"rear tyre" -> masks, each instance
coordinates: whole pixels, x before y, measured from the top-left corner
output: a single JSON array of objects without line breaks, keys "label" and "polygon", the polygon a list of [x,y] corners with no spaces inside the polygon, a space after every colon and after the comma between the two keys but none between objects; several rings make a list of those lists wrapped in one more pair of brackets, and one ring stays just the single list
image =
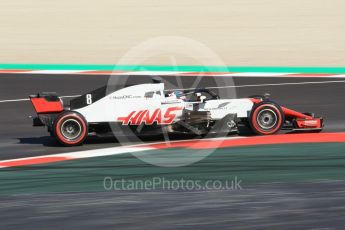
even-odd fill
[{"label": "rear tyre", "polygon": [[87,123],[84,117],[80,114],[76,112],[63,112],[63,113],[56,117],[53,126],[53,130],[54,136],[62,145],[67,146],[74,146],[81,145],[86,138],[88,134],[88,128]]},{"label": "rear tyre", "polygon": [[262,135],[271,135],[277,133],[281,128],[284,122],[285,118],[284,119],[284,114],[280,106],[275,103],[271,102],[264,101],[254,105],[249,118],[249,124],[252,130],[255,134]]}]

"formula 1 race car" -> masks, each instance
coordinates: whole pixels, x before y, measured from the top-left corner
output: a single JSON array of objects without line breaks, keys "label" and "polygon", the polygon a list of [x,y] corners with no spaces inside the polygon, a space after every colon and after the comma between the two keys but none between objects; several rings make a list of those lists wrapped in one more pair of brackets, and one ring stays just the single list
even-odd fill
[{"label": "formula 1 race car", "polygon": [[33,126],[46,126],[51,135],[57,139],[60,143],[66,146],[73,146],[82,144],[86,137],[90,134],[101,135],[119,129],[130,129],[135,135],[156,134],[164,132],[171,133],[189,133],[201,136],[210,133],[230,133],[238,131],[240,125],[246,126],[256,135],[269,135],[274,134],[283,129],[312,132],[321,131],[323,126],[323,119],[316,117],[311,113],[301,113],[281,106],[271,101],[267,96],[255,96],[238,99],[220,99],[218,95],[209,89],[177,90],[165,90],[163,83],[155,82],[150,84],[142,84],[123,87],[111,90],[107,87],[102,87],[71,100],[69,106],[64,106],[62,100],[54,93],[43,93],[29,96],[37,115],[33,120]]}]

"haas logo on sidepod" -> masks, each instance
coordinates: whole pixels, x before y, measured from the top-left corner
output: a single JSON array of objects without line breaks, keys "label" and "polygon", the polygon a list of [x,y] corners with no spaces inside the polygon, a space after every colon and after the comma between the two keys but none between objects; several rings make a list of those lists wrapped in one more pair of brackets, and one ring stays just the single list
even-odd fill
[{"label": "haas logo on sidepod", "polygon": [[128,116],[124,117],[118,117],[118,121],[122,121],[122,125],[128,125],[129,123],[132,125],[139,125],[144,122],[147,125],[152,125],[155,121],[158,124],[162,125],[171,124],[177,115],[176,112],[182,110],[182,108],[180,107],[171,107],[166,110],[166,111],[163,116],[161,109],[157,109],[152,112],[151,114],[149,110],[132,111]]}]

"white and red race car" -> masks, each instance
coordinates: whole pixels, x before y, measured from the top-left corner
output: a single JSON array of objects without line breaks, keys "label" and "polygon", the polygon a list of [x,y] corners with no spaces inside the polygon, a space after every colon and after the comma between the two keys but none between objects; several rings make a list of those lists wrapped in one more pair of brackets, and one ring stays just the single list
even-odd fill
[{"label": "white and red race car", "polygon": [[69,106],[64,106],[62,101],[55,93],[44,93],[30,96],[31,101],[38,116],[33,119],[34,126],[47,126],[49,133],[65,146],[81,145],[89,134],[106,134],[118,129],[127,129],[132,131],[135,135],[156,134],[163,132],[174,133],[190,133],[198,135],[204,135],[208,133],[230,133],[238,130],[241,125],[247,126],[254,133],[260,135],[272,135],[283,129],[287,129],[295,131],[321,131],[323,126],[323,119],[315,117],[312,113],[301,113],[281,106],[271,101],[265,96],[256,96],[239,99],[220,99],[218,95],[208,89],[178,90],[165,90],[163,83],[154,83],[150,84],[141,84],[125,87],[115,90],[110,90],[105,87],[100,88],[71,100]]}]

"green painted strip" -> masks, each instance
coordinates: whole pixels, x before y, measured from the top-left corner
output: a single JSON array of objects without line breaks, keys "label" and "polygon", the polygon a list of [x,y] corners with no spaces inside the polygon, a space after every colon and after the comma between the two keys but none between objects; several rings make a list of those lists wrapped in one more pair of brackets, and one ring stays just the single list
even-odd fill
[{"label": "green painted strip", "polygon": [[[6,168],[0,169],[0,194],[18,194],[56,192],[77,192],[104,191],[103,184],[104,177],[110,177],[115,180],[151,180],[155,177],[163,177],[170,180],[190,179],[197,180],[203,183],[207,180],[219,180],[224,181],[236,177],[243,182],[244,187],[251,184],[260,183],[285,182],[309,182],[323,180],[343,180],[345,176],[345,167],[344,143],[315,143],[311,144],[277,145],[272,145],[217,149],[210,155],[197,163],[183,167],[159,167],[148,164],[129,154],[117,155],[47,164],[13,168]],[[145,157],[151,157],[157,160],[175,159],[182,159],[187,156],[199,158],[200,152],[190,149],[180,149],[166,149],[155,151],[145,152]]]},{"label": "green painted strip", "polygon": [[304,73],[315,74],[319,73],[340,74],[345,74],[345,67],[269,67],[261,66],[262,67],[247,66],[187,66],[149,65],[88,65],[66,64],[0,64],[0,69],[14,69],[37,70],[94,70],[107,71],[111,70],[122,71],[170,71],[203,72],[275,72],[298,73]]}]

